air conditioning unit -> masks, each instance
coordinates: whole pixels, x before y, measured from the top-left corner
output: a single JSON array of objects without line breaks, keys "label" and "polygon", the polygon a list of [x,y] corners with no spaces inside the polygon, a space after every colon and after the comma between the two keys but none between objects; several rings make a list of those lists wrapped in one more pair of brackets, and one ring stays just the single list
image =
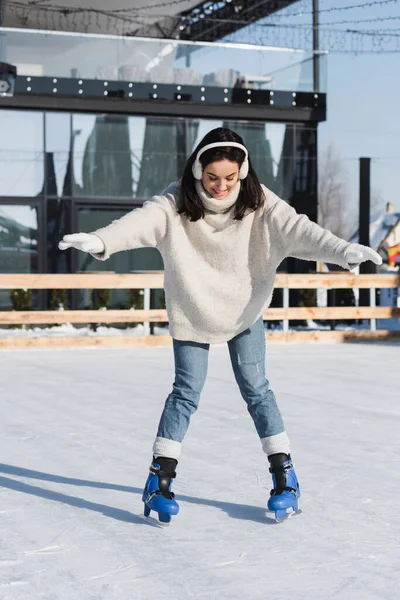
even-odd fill
[{"label": "air conditioning unit", "polygon": [[14,96],[14,89],[15,81],[17,74],[17,70],[16,66],[6,63],[0,61],[0,96]]}]

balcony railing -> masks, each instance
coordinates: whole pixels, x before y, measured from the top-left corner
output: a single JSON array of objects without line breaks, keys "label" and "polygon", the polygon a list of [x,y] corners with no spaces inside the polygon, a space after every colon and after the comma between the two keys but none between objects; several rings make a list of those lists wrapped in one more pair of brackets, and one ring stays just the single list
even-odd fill
[{"label": "balcony railing", "polygon": [[[101,80],[107,93],[107,81],[118,81],[132,83],[145,83],[203,87],[205,93],[207,88],[243,88],[260,90],[326,93],[326,53],[320,52],[315,55],[311,52],[296,49],[227,43],[193,42],[152,38],[126,37],[37,30],[0,28],[0,60],[17,66],[18,77],[69,78],[79,80]],[[313,62],[319,61],[319,89],[315,90],[313,78]]]}]

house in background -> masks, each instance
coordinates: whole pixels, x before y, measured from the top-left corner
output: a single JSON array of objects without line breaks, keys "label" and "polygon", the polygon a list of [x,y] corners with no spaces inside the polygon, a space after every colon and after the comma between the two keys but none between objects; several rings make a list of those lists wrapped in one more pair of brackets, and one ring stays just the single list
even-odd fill
[{"label": "house in background", "polygon": [[[385,212],[377,213],[371,216],[370,225],[370,246],[380,254],[386,266],[393,267],[399,266],[400,261],[400,212],[394,212],[392,203],[387,203]],[[348,241],[358,243],[359,237],[358,231]]]},{"label": "house in background", "polygon": [[[387,203],[386,210],[372,215],[370,221],[370,246],[380,254],[383,260],[383,265],[377,269],[381,273],[392,273],[400,270],[400,212],[395,213],[392,203]],[[358,305],[359,289],[335,290],[319,289],[317,293],[316,303],[318,307],[335,306],[351,306]],[[399,289],[383,288],[378,291],[377,305],[396,307],[400,306],[400,300]],[[377,329],[400,330],[400,318],[391,318],[389,319],[377,319],[376,323]],[[318,263],[318,272],[341,271],[345,270],[337,265],[324,263]],[[359,243],[359,233],[358,231],[350,237],[349,242],[354,243]]]}]

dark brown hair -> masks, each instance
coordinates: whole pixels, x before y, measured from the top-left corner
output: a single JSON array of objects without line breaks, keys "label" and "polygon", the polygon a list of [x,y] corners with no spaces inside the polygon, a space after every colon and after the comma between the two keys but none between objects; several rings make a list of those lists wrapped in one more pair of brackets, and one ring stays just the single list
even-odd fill
[{"label": "dark brown hair", "polygon": [[[231,129],[221,127],[212,130],[205,135],[187,161],[181,181],[179,196],[179,214],[184,214],[193,222],[205,217],[205,210],[201,199],[197,193],[195,185],[196,181],[192,172],[192,167],[198,152],[206,145],[217,142],[234,142],[245,145],[243,139]],[[257,176],[253,168],[249,156],[249,169],[247,177],[241,181],[241,188],[235,206],[235,220],[242,220],[247,209],[254,211],[264,203],[264,194]],[[225,146],[208,149],[202,154],[199,159],[203,169],[210,163],[226,159],[232,162],[237,162],[241,166],[245,157],[244,151],[234,146]]]}]

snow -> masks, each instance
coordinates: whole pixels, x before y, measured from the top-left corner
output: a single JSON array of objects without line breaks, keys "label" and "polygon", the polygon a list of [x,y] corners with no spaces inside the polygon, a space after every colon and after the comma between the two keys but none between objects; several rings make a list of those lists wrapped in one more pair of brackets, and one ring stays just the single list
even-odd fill
[{"label": "snow", "polygon": [[173,600],[288,600],[377,600],[398,598],[400,593],[399,504],[400,346],[396,343],[275,345],[268,347],[267,369],[292,440],[292,454],[302,490],[301,514],[277,526],[265,511],[271,481],[255,430],[234,382],[226,345],[211,347],[209,375],[198,411],[186,437],[174,487],[182,510],[167,530],[150,525],[138,516],[142,511],[141,494],[151,456],[151,449],[160,413],[173,378],[172,348],[2,351],[0,357],[2,392],[0,490],[0,596],[2,600],[158,600],[164,597]]},{"label": "snow", "polygon": [[[86,337],[107,336],[139,336],[146,335],[146,330],[143,324],[138,324],[133,327],[129,327],[124,329],[110,326],[98,326],[95,332],[90,326],[75,326],[70,323],[64,323],[64,324],[48,326],[31,326],[27,327],[24,325],[19,328],[5,327],[0,329],[0,338],[17,337],[28,337],[32,338],[43,337]],[[154,326],[154,335],[168,335],[169,331],[168,326]]]},{"label": "snow", "polygon": [[[46,326],[24,325],[21,327],[0,327],[0,338],[33,338],[46,337],[50,338],[65,337],[99,337],[97,336],[124,337],[139,336],[148,335],[147,330],[143,324],[138,324],[134,327],[129,327],[124,329],[115,327],[109,325],[105,326],[99,325],[95,331],[89,326],[75,326],[70,323],[63,323],[65,324]],[[325,325],[310,319],[306,319],[307,325],[290,327],[288,331],[331,330],[330,324]],[[336,331],[352,331],[370,329],[369,320],[362,320],[360,324],[348,325],[341,323],[335,326]],[[396,329],[398,318],[392,319],[380,319],[378,329],[388,330],[389,329]],[[169,336],[169,330],[168,325],[163,326],[154,326],[154,335]],[[270,322],[270,332],[283,330],[282,322]]]}]

